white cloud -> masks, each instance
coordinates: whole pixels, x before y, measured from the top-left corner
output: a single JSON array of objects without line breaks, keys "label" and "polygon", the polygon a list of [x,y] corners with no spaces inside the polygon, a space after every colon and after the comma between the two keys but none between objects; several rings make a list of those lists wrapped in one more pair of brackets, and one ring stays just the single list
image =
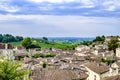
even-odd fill
[{"label": "white cloud", "polygon": [[115,11],[116,9],[116,7],[112,5],[113,6],[109,6],[106,10],[111,11]]},{"label": "white cloud", "polygon": [[0,10],[5,11],[12,13],[19,11],[19,8],[17,6],[11,5],[9,4],[11,0],[3,0],[1,1],[0,2]]},{"label": "white cloud", "polygon": [[46,2],[57,3],[68,2],[72,2],[76,0],[27,0],[30,1],[37,3]]},{"label": "white cloud", "polygon": [[19,8],[15,6],[10,6],[4,5],[0,5],[0,10],[2,10],[12,13],[19,11]]},{"label": "white cloud", "polygon": [[[118,24],[120,23],[120,19],[118,18],[113,18],[93,17],[75,16],[62,16],[44,15],[11,15],[0,15],[0,25],[1,27],[0,32],[6,33],[8,32],[12,34],[27,36],[45,36],[68,36],[66,37],[75,36],[88,37],[92,36],[103,35],[112,35],[117,34],[118,30],[120,29]],[[16,30],[17,32],[17,33],[13,31]]]},{"label": "white cloud", "polygon": [[[58,14],[56,15],[78,15],[95,16],[115,16],[115,17],[120,15],[120,14],[117,13],[120,12],[120,0],[0,0],[0,10],[2,13],[3,14],[14,14],[12,13],[19,14],[41,14],[54,15]],[[111,13],[109,13],[109,11],[113,12]],[[108,12],[108,15],[105,14],[107,14]]]},{"label": "white cloud", "polygon": [[120,3],[119,5],[120,1],[120,0],[106,0],[108,1],[104,1],[102,4],[102,6],[103,6],[105,10],[110,11],[114,11],[120,8]]}]

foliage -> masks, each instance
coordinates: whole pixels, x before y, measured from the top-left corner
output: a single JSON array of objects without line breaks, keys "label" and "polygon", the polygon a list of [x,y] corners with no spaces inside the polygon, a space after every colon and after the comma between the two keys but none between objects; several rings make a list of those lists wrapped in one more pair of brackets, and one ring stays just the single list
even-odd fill
[{"label": "foliage", "polygon": [[113,50],[114,52],[115,54],[116,52],[116,47],[117,49],[119,44],[118,43],[118,38],[114,37],[108,44],[108,48],[109,50]]},{"label": "foliage", "polygon": [[0,34],[0,42],[6,43],[11,42],[18,42],[23,40],[23,37],[19,36],[13,36],[9,34],[3,34],[5,35]]},{"label": "foliage", "polygon": [[30,48],[30,47],[32,44],[31,38],[27,37],[28,38],[24,38],[21,42],[21,45],[27,49]]},{"label": "foliage", "polygon": [[54,54],[44,54],[44,58],[53,57],[57,56]]},{"label": "foliage", "polygon": [[[29,48],[38,48],[41,49],[39,48],[43,49],[47,49],[58,48],[64,50],[74,50],[75,48],[78,44],[74,44],[68,43],[68,44],[57,42],[50,41],[46,38],[44,37],[42,38],[32,38],[26,39],[25,37],[24,41],[23,39],[21,43],[22,45],[23,46],[28,49]],[[30,43],[28,46],[29,41]]]},{"label": "foliage", "polygon": [[42,56],[39,54],[33,54],[32,57],[34,58],[38,58]]},{"label": "foliage", "polygon": [[47,67],[47,63],[45,61],[42,65],[43,68],[46,68]]},{"label": "foliage", "polygon": [[43,39],[36,38],[32,38],[32,43],[36,45],[38,45],[43,49],[47,49],[58,48],[64,50],[74,50],[77,45],[78,44],[65,43],[67,44],[59,42],[49,41],[47,40],[46,42],[46,39],[41,38]]},{"label": "foliage", "polygon": [[37,58],[41,57],[44,58],[55,57],[57,55],[53,54],[33,54],[32,56],[33,58]]},{"label": "foliage", "polygon": [[49,40],[45,37],[41,38],[46,41],[47,41]]},{"label": "foliage", "polygon": [[88,46],[92,44],[92,41],[84,41],[80,44],[85,45],[87,45]]},{"label": "foliage", "polygon": [[41,48],[36,48],[36,51],[41,51]]},{"label": "foliage", "polygon": [[115,62],[115,60],[112,60],[108,58],[106,59],[102,58],[101,61],[102,62],[107,63],[109,65]]},{"label": "foliage", "polygon": [[42,48],[38,45],[32,44],[28,47],[31,48]]},{"label": "foliage", "polygon": [[32,38],[32,41],[34,41],[42,43],[47,43],[45,44],[49,43],[48,39],[45,37],[41,38]]},{"label": "foliage", "polygon": [[13,42],[13,44],[15,47],[21,45],[21,43],[19,42]]},{"label": "foliage", "polygon": [[104,42],[105,40],[105,36],[104,35],[102,36],[98,36],[92,41],[95,42]]},{"label": "foliage", "polygon": [[19,63],[14,61],[8,60],[2,60],[4,61],[0,61],[0,80],[24,80],[25,75],[26,75],[30,72],[27,70],[19,70],[18,67],[19,69],[22,65]]}]

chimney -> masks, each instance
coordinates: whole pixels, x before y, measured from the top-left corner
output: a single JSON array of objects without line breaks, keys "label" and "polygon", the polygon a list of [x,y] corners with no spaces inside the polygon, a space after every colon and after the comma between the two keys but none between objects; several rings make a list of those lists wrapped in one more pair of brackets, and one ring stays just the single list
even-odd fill
[{"label": "chimney", "polygon": [[5,49],[8,49],[8,44],[5,44]]}]

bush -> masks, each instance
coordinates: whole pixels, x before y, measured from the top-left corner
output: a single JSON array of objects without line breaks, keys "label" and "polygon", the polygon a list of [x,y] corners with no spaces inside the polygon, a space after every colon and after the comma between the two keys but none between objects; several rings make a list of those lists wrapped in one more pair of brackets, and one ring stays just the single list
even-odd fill
[{"label": "bush", "polygon": [[41,57],[44,58],[55,57],[57,55],[53,54],[33,54],[32,56],[33,58],[37,58]]},{"label": "bush", "polygon": [[19,70],[19,68],[23,66],[21,63],[10,60],[3,60],[5,61],[0,61],[0,80],[24,80],[25,76],[26,75],[30,73],[30,71],[28,70],[21,70],[23,69]]},{"label": "bush", "polygon": [[36,51],[41,51],[41,48],[36,48]]},{"label": "bush", "polygon": [[115,62],[115,60],[109,59],[103,59],[102,57],[101,62],[107,63],[109,65]]},{"label": "bush", "polygon": [[43,68],[46,68],[47,67],[47,63],[45,61],[42,65]]},{"label": "bush", "polygon": [[45,53],[44,58],[52,57],[55,57],[57,55],[53,54],[46,54]]},{"label": "bush", "polygon": [[38,58],[42,56],[39,54],[33,54],[32,57],[34,58]]}]

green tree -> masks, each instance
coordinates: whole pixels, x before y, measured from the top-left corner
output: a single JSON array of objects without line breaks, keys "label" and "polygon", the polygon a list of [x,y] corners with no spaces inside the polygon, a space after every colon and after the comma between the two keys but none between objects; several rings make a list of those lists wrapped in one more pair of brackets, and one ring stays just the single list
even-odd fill
[{"label": "green tree", "polygon": [[92,41],[94,42],[98,42],[96,41],[103,42],[105,41],[105,36],[104,35],[102,36],[98,36]]},{"label": "green tree", "polygon": [[48,44],[49,42],[47,38],[45,37],[43,37],[42,40],[42,42]]},{"label": "green tree", "polygon": [[3,38],[2,34],[0,34],[0,42],[2,42]]},{"label": "green tree", "polygon": [[92,41],[84,41],[80,44],[85,45],[87,45],[88,46],[92,44]]},{"label": "green tree", "polygon": [[42,65],[43,68],[46,68],[47,67],[47,63],[45,61]]},{"label": "green tree", "polygon": [[9,42],[15,42],[15,37],[9,34],[4,34],[3,37],[2,42],[6,43]]},{"label": "green tree", "polygon": [[28,38],[24,38],[21,42],[21,45],[27,49],[30,48],[30,47],[32,44],[31,38],[27,37]]},{"label": "green tree", "polygon": [[119,44],[118,43],[118,38],[114,37],[108,44],[108,50],[113,50],[116,55],[116,47],[117,49]]},{"label": "green tree", "polygon": [[6,43],[11,42],[16,42],[17,41],[18,42],[23,40],[23,37],[19,36],[15,36],[17,37],[10,35],[12,34],[3,34],[5,35],[0,34],[0,42]]},{"label": "green tree", "polygon": [[27,70],[22,70],[18,69],[22,66],[20,63],[14,61],[8,60],[2,60],[4,61],[0,61],[0,80],[24,80],[25,76],[25,75],[29,74],[29,71]]},{"label": "green tree", "polygon": [[107,59],[102,58],[101,61],[101,62],[108,63],[106,64],[110,65],[115,62],[115,60],[107,58]]},{"label": "green tree", "polygon": [[23,37],[21,36],[17,36],[16,35],[15,40],[18,42],[23,40]]},{"label": "green tree", "polygon": [[45,37],[41,38],[47,41],[49,40]]}]

